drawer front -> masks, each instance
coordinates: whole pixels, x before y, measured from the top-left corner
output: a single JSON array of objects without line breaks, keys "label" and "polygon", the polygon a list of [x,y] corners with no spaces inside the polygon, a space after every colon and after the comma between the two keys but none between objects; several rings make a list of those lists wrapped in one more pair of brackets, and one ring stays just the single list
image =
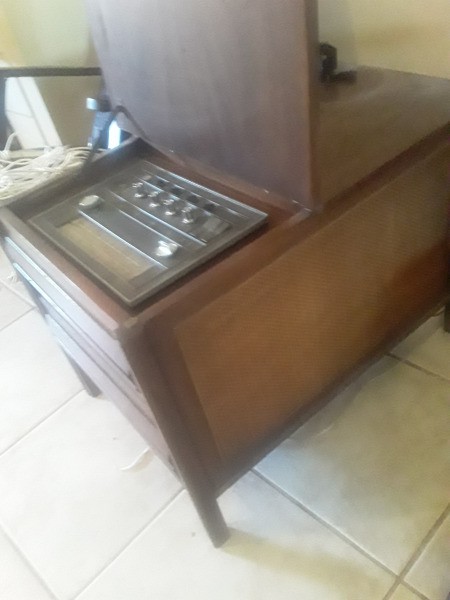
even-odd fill
[{"label": "drawer front", "polygon": [[78,326],[98,347],[102,348],[110,358],[128,377],[132,373],[125,355],[118,341],[113,338],[65,292],[27,255],[7,236],[4,241],[5,250],[11,261],[21,268],[21,274],[26,276],[29,281],[36,286]]},{"label": "drawer front", "polygon": [[40,289],[36,282],[32,281],[19,265],[13,262],[13,266],[19,274],[35,292],[34,296],[38,302],[42,311],[48,315],[65,331],[68,336],[74,340],[118,388],[156,425],[156,420],[147,402],[134,383],[111,359],[102,349],[95,344],[91,338],[90,338],[52,301],[42,289]]},{"label": "drawer front", "polygon": [[132,400],[139,392],[130,379],[124,375],[101,349],[95,346],[74,323],[69,320],[60,310],[48,301],[44,296],[40,296],[40,301],[46,313],[80,346],[125,395]]}]

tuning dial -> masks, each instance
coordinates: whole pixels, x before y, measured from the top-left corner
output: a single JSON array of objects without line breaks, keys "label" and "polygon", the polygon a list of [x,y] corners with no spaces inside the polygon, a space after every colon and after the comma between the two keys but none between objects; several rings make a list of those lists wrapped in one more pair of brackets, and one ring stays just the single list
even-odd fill
[{"label": "tuning dial", "polygon": [[156,251],[156,255],[160,257],[170,257],[175,254],[179,247],[175,242],[171,242],[160,240],[157,247]]},{"label": "tuning dial", "polygon": [[195,219],[194,215],[195,213],[195,208],[189,205],[184,207],[181,211],[182,215],[182,222],[185,224],[190,224],[194,223]]},{"label": "tuning dial", "polygon": [[132,184],[133,189],[135,189],[135,192],[134,197],[138,199],[140,199],[147,198],[149,194],[148,193],[145,188],[145,186],[143,182],[137,182]]}]

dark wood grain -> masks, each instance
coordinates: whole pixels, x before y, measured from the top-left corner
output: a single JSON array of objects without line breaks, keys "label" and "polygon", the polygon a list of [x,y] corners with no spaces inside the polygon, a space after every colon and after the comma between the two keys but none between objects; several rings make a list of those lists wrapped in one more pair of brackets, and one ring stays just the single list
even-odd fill
[{"label": "dark wood grain", "polygon": [[337,84],[321,86],[319,153],[320,183],[322,202],[328,202],[416,144],[438,129],[447,126],[450,120],[450,81],[431,77],[382,69],[362,67],[358,69],[358,78],[355,84]]},{"label": "dark wood grain", "polygon": [[260,440],[287,423],[300,406],[307,404],[399,329],[403,328],[419,312],[435,302],[446,291],[447,273],[445,238],[447,206],[449,196],[447,174],[450,149],[444,148],[425,160],[414,165],[379,191],[370,195],[351,209],[321,228],[242,284],[176,325],[176,334],[224,463],[245,452]]},{"label": "dark wood grain", "polygon": [[[209,457],[201,454],[204,447],[191,428],[192,416],[186,421],[185,414],[180,408],[180,398],[174,397],[174,391],[170,380],[178,378],[178,372],[172,372],[168,369],[161,369],[161,360],[165,358],[159,351],[159,346],[154,337],[158,332],[152,331],[149,322],[146,328],[138,322],[124,342],[124,348],[130,361],[133,365],[133,369],[148,402],[157,419],[158,424],[170,449],[176,469],[186,486],[214,545],[219,546],[227,539],[229,533],[216,499],[218,486],[211,474],[205,466],[215,459],[216,453]],[[223,467],[216,461],[217,476],[216,481],[219,477]],[[195,413],[197,409],[193,406],[190,412]]]},{"label": "dark wood grain", "polygon": [[88,0],[94,40],[101,62],[108,91],[114,104],[125,105],[149,141],[158,146],[198,160],[281,195],[286,206],[295,209],[293,201],[312,209],[317,200],[314,161],[315,132],[317,123],[317,103],[315,99],[318,77],[318,52],[316,3],[308,0],[283,0],[282,5],[272,0],[261,0],[257,2],[213,0]]}]

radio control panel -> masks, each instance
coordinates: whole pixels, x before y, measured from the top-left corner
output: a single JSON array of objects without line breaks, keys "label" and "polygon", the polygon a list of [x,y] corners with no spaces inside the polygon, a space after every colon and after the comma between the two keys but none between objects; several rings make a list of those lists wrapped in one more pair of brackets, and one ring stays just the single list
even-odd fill
[{"label": "radio control panel", "polygon": [[134,306],[244,237],[265,223],[267,215],[232,198],[218,193],[163,169],[143,159],[135,159],[133,164],[71,198],[63,198],[49,209],[29,219],[31,224],[118,296],[127,305]]}]

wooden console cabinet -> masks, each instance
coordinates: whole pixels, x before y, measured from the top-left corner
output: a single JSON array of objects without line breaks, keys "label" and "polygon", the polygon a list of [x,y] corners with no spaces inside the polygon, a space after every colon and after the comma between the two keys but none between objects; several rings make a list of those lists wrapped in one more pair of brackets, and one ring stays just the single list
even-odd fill
[{"label": "wooden console cabinet", "polygon": [[[114,401],[185,484],[215,545],[227,538],[227,529],[217,503],[218,496],[360,371],[447,297],[448,257],[446,240],[449,187],[450,81],[377,69],[360,69],[357,83],[320,87],[312,53],[318,41],[312,3],[287,0],[274,11],[272,1],[236,2],[250,14],[240,15],[225,3],[209,0],[207,15],[199,12],[204,3],[167,1],[163,14],[149,21],[160,32],[172,22],[171,37],[181,27],[182,64],[195,41],[202,49],[191,54],[198,67],[194,79],[196,94],[189,87],[194,71],[185,76],[164,43],[167,37],[139,38],[139,20],[124,1],[91,0],[93,19],[100,39],[99,50],[113,98],[127,105],[151,145],[136,141],[96,161],[82,179],[69,180],[19,199],[0,211],[1,236],[4,249],[30,290],[47,322],[92,394],[99,390]],[[267,226],[134,309],[126,308],[31,227],[27,220],[61,194],[74,192],[135,155],[144,155],[156,164],[270,213]],[[105,40],[120,24],[122,31],[134,28],[136,34],[116,67]],[[147,50],[149,83],[144,83],[145,60],[135,67],[131,56],[141,48]],[[248,113],[248,95],[251,91],[256,115],[249,120],[236,117]],[[294,39],[295,32],[305,35],[294,47],[282,41]],[[221,23],[234,32],[234,39],[221,34]],[[221,82],[237,84],[224,97]],[[242,87],[245,76],[258,74],[249,87]],[[173,70],[161,72],[163,57]],[[215,6],[223,21],[212,21]],[[214,41],[214,53],[204,54]],[[258,147],[255,162],[249,152]],[[235,49],[226,55],[227,43]],[[198,93],[205,96],[197,106]]]}]

